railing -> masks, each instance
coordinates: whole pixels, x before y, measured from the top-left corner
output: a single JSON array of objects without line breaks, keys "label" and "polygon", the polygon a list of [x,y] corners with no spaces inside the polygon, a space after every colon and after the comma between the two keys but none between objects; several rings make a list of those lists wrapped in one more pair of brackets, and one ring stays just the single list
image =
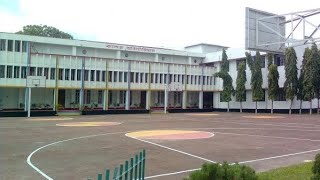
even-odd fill
[{"label": "railing", "polygon": [[[125,164],[120,164],[120,166],[115,168],[113,172],[113,176],[111,180],[144,180],[145,176],[145,167],[146,151],[144,150],[137,154],[136,154],[134,158],[130,158],[130,164],[129,161],[125,161]],[[97,179],[98,180],[106,180],[110,180],[110,175],[111,173],[109,169],[108,168],[105,172],[105,175],[102,174],[98,174]],[[90,180],[92,179],[87,179]]]}]

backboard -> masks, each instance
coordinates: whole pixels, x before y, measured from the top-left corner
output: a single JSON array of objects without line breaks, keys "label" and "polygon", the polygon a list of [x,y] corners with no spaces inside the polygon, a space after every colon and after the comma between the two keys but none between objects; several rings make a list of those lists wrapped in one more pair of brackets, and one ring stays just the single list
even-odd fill
[{"label": "backboard", "polygon": [[258,50],[262,51],[269,52],[283,53],[286,47],[293,47],[302,46],[302,45],[320,42],[320,8],[313,9],[302,11],[288,13],[279,15],[250,8],[247,7],[246,10],[245,42],[245,48],[248,50]]},{"label": "backboard", "polygon": [[34,88],[42,88],[46,87],[46,76],[27,76],[27,87]]},{"label": "backboard", "polygon": [[264,51],[279,52],[283,52],[285,47],[283,42],[284,42],[286,38],[285,29],[285,24],[282,23],[287,19],[283,16],[279,16],[275,14],[254,9],[246,7],[246,13],[245,21],[246,25],[245,34],[245,48],[248,50],[257,50]]}]

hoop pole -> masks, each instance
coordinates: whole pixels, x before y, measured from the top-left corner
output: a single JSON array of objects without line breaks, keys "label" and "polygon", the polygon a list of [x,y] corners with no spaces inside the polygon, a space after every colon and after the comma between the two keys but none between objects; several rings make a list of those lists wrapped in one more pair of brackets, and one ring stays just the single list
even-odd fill
[{"label": "hoop pole", "polygon": [[165,90],[164,93],[165,91],[164,96],[164,102],[165,100],[164,105],[164,112],[166,115],[167,111],[167,88],[169,87],[165,86]]},{"label": "hoop pole", "polygon": [[29,86],[28,91],[28,117],[30,117],[30,116],[31,112],[30,114],[31,108],[31,89]]}]

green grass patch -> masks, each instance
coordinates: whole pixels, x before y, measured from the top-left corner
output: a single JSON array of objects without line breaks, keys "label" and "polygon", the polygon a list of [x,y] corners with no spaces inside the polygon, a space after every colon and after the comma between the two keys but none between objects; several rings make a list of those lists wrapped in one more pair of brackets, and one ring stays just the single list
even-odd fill
[{"label": "green grass patch", "polygon": [[279,168],[272,170],[266,172],[258,173],[258,179],[261,180],[310,180],[310,179],[312,175],[312,170],[313,162],[307,162],[309,163],[304,163],[296,165],[289,166],[287,167]]}]

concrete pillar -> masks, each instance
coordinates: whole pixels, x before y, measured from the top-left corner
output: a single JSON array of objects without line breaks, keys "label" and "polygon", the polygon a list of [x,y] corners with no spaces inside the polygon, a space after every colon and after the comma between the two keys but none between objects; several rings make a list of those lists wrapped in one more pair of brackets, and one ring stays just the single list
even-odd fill
[{"label": "concrete pillar", "polygon": [[56,111],[56,106],[57,108],[56,103],[56,99],[57,99],[56,95],[56,91],[57,90],[53,89],[53,111]]},{"label": "concrete pillar", "polygon": [[24,101],[25,99],[24,104],[24,111],[27,111],[28,109],[28,88],[25,88],[25,96]]},{"label": "concrete pillar", "polygon": [[103,96],[103,110],[108,110],[108,90],[104,90],[103,93],[104,93]]},{"label": "concrete pillar", "polygon": [[118,50],[116,56],[117,59],[121,59],[121,52],[122,51]]},{"label": "concrete pillar", "polygon": [[155,62],[159,62],[159,55],[157,54],[155,54]]},{"label": "concrete pillar", "polygon": [[151,91],[146,91],[146,109],[149,110],[150,109],[151,97]]},{"label": "concrete pillar", "polygon": [[83,107],[84,103],[84,91],[85,90],[81,89],[79,95],[79,110],[81,111]]},{"label": "concrete pillar", "polygon": [[130,90],[127,90],[126,93],[125,107],[125,110],[129,110],[130,108],[130,94],[131,96]]},{"label": "concrete pillar", "polygon": [[182,94],[182,108],[185,109],[187,108],[187,91],[183,91]]},{"label": "concrete pillar", "polygon": [[203,109],[203,91],[200,91],[199,94],[199,109]]}]

